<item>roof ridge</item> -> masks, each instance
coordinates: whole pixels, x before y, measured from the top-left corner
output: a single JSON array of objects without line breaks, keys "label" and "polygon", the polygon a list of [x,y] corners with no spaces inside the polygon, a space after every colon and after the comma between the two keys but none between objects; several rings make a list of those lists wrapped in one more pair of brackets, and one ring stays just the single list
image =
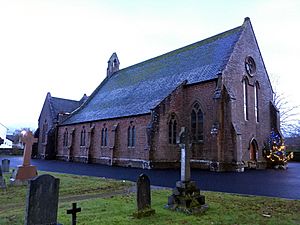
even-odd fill
[{"label": "roof ridge", "polygon": [[221,37],[228,33],[229,34],[236,30],[243,28],[243,25],[240,26],[236,27],[220,33],[207,38],[201,40],[185,46],[162,54],[149,59],[143,61],[132,65],[119,70],[113,74],[113,76],[119,73],[120,72],[128,70],[126,69],[131,69],[138,66],[142,66],[142,65],[158,59],[167,56],[172,55],[172,53],[174,54],[181,50],[181,51],[186,50],[188,50],[188,48],[193,46],[195,45],[199,45],[199,47],[201,43],[207,42],[211,40],[212,43],[215,39],[216,38],[220,36]]},{"label": "roof ridge", "polygon": [[61,100],[70,101],[79,102],[80,100],[79,101],[77,100],[69,99],[57,97],[53,97],[51,96],[52,99],[57,99]]},{"label": "roof ridge", "polygon": [[55,113],[53,104],[52,99],[53,97],[51,95],[47,95],[47,99],[49,103],[50,111],[51,111],[52,121],[55,117]]},{"label": "roof ridge", "polygon": [[79,112],[80,112],[81,109],[85,107],[85,104],[86,106],[98,91],[111,77],[105,77],[105,78],[96,88],[88,98],[85,102],[84,102],[77,108],[71,113],[70,117],[67,118],[63,121],[63,123],[67,122],[69,118],[71,118],[71,117]]},{"label": "roof ridge", "polygon": [[[90,121],[138,115],[148,113],[154,108],[166,97],[180,86],[186,80],[186,84],[193,84],[210,80],[215,79],[218,73],[223,70],[243,30],[243,26],[239,26],[207,38],[152,58],[117,71],[110,77],[106,77],[96,88],[89,97],[86,102],[73,111],[70,116],[63,121],[61,125],[65,125]],[[144,90],[147,97],[141,97],[140,92]]]}]

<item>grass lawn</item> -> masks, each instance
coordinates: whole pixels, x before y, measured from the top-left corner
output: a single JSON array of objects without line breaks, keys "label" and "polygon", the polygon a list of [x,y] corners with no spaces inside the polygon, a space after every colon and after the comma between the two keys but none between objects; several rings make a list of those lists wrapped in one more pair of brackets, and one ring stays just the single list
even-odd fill
[{"label": "grass lawn", "polygon": [[[209,225],[222,224],[247,224],[251,225],[256,224],[300,224],[300,200],[287,200],[274,198],[234,195],[230,194],[211,192],[202,192],[206,197],[206,201],[210,208],[203,215],[188,215],[178,212],[173,212],[163,208],[171,192],[170,190],[152,190],[152,207],[156,212],[155,216],[141,219],[136,219],[131,216],[136,209],[135,193],[129,193],[127,190],[135,184],[128,182],[117,181],[106,179],[53,173],[49,173],[60,179],[60,197],[58,213],[58,221],[65,225],[71,223],[71,216],[66,214],[66,210],[71,208],[71,202],[77,202],[79,207],[83,208],[81,212],[77,214],[77,224],[81,225],[116,224],[173,224],[205,224]],[[6,193],[0,190],[0,224],[15,225],[24,224],[25,201],[26,187],[9,187]]]}]

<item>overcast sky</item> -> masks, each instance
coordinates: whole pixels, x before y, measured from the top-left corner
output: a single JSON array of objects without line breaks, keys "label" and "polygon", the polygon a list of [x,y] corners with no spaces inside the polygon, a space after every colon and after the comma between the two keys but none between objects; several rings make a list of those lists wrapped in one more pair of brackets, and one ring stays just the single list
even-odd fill
[{"label": "overcast sky", "polygon": [[296,0],[281,1],[273,0],[214,0],[208,1],[194,0],[151,0],[147,1],[139,0],[110,0],[106,1],[96,0],[0,0],[0,74],[1,78],[0,95],[0,122],[11,129],[23,127],[37,128],[38,118],[48,91],[56,97],[79,100],[86,92],[89,96],[106,76],[107,61],[113,52],[117,52],[121,65],[121,69],[148,59],[201,40],[235,27],[242,25],[244,17],[250,17],[269,76],[277,78],[279,84],[272,84],[287,96],[291,105],[300,105],[299,90],[298,83],[299,79],[300,25],[300,1]]}]

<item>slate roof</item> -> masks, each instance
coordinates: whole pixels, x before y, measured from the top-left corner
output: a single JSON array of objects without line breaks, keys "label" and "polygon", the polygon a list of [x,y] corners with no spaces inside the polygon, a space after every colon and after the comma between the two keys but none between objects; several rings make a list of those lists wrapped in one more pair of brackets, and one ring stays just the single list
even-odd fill
[{"label": "slate roof", "polygon": [[7,133],[6,138],[7,139],[13,142],[14,143],[16,141],[18,140],[15,140],[19,138],[14,135],[8,135]]},{"label": "slate roof", "polygon": [[54,97],[52,97],[49,92],[47,95],[47,101],[49,102],[49,106],[50,106],[52,120],[53,120],[57,119],[57,115],[60,113],[70,113],[72,112],[79,107],[83,103],[80,101],[66,99]]},{"label": "slate roof", "polygon": [[53,112],[56,116],[59,113],[63,113],[67,112],[71,113],[72,112],[77,108],[80,106],[80,102],[75,100],[63,99],[64,98],[51,97],[50,103],[52,107]]},{"label": "slate roof", "polygon": [[227,63],[235,45],[239,38],[242,31],[242,26],[241,26],[209,38],[170,52],[143,62],[118,71],[110,77],[105,79],[96,89],[87,101],[73,115],[63,122],[63,125],[115,118],[129,116],[145,114],[149,113],[154,108],[177,87],[186,80],[188,85],[216,79],[225,67]]}]

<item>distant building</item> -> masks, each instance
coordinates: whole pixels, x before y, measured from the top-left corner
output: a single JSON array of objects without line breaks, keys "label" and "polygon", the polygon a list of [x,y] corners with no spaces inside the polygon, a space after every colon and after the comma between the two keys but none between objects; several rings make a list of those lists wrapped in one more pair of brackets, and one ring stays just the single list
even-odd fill
[{"label": "distant building", "polygon": [[[146,168],[171,168],[178,167],[180,163],[180,150],[176,140],[181,127],[185,127],[188,132],[189,147],[191,152],[191,167],[209,169],[213,171],[243,171],[247,166],[262,169],[266,167],[266,161],[263,155],[264,144],[268,138],[272,129],[279,131],[279,114],[273,102],[273,91],[255,35],[249,18],[245,18],[242,25],[209,38],[123,69],[119,69],[119,60],[115,52],[108,61],[107,76],[95,90],[86,102],[66,119],[59,123],[57,131],[53,137],[55,141],[56,157],[62,160]],[[47,151],[42,144],[47,142],[50,124],[57,124],[53,118],[60,114],[54,113],[47,117],[41,116],[51,114],[46,100],[43,110],[47,108],[47,113],[42,112],[39,123],[39,128],[48,132],[40,132],[41,155],[45,156]]]},{"label": "distant building", "polygon": [[8,134],[7,133],[6,138],[12,142],[12,148],[23,149],[24,149],[24,145],[20,140],[19,135],[13,134]]},{"label": "distant building", "polygon": [[40,158],[51,159],[55,158],[57,151],[57,147],[56,143],[57,137],[57,125],[59,124],[66,118],[75,110],[78,108],[86,101],[87,97],[85,93],[81,100],[79,101],[53,97],[48,92],[42,108],[39,118],[37,131],[35,133],[39,140],[38,144],[37,157]]},{"label": "distant building", "polygon": [[7,134],[8,128],[1,123],[0,124],[0,148],[12,148],[12,141],[6,138]]}]

